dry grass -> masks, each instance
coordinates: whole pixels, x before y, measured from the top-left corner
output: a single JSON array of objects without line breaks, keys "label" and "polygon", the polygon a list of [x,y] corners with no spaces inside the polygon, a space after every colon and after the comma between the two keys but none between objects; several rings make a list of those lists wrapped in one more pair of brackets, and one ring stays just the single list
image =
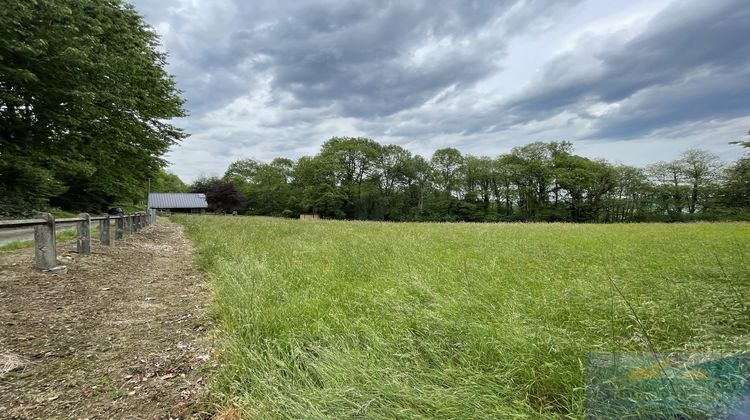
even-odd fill
[{"label": "dry grass", "polygon": [[8,352],[0,351],[0,377],[7,373],[18,370],[30,363],[28,359],[17,354],[12,353]]}]

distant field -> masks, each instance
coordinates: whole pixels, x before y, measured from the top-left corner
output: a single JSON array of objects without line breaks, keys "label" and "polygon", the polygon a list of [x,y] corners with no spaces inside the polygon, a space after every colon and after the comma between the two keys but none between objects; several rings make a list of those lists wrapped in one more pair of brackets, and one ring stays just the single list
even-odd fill
[{"label": "distant field", "polygon": [[368,222],[308,222],[267,218],[177,216],[199,248],[198,265],[209,274],[214,290],[213,310],[228,338],[214,389],[227,405],[238,405],[250,418],[287,417],[434,417],[583,416],[584,358],[588,352],[660,352],[677,351],[732,352],[750,349],[750,223],[701,224],[587,225],[555,224],[395,224]]}]

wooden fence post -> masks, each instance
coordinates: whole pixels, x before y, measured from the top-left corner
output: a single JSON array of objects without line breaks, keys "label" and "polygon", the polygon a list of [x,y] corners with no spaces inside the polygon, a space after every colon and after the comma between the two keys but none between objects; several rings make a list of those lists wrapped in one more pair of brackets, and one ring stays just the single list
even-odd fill
[{"label": "wooden fence post", "polygon": [[110,219],[108,213],[104,219],[99,221],[100,229],[100,241],[101,245],[107,246],[111,245],[110,236]]},{"label": "wooden fence post", "polygon": [[125,232],[128,233],[132,233],[133,231],[132,219],[132,215],[126,215],[124,216],[125,226]]},{"label": "wooden fence post", "polygon": [[132,216],[133,220],[133,230],[134,232],[138,232],[140,229],[138,217],[138,214],[136,213]]},{"label": "wooden fence post", "polygon": [[80,213],[77,217],[85,219],[77,223],[77,251],[79,255],[90,255],[90,217],[88,213]]},{"label": "wooden fence post", "polygon": [[53,216],[49,213],[38,213],[35,218],[43,219],[47,222],[43,225],[36,225],[34,228],[35,250],[35,264],[38,269],[50,269],[58,265],[56,257],[56,242],[55,221]]},{"label": "wooden fence post", "polygon": [[115,240],[122,240],[124,236],[124,216],[120,214],[116,220],[116,223]]}]

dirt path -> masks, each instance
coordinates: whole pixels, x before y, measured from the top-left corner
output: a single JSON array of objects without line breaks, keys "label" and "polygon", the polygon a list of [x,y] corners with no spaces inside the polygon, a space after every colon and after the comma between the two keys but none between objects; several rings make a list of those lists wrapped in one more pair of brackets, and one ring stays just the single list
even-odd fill
[{"label": "dirt path", "polygon": [[69,267],[66,275],[45,274],[32,268],[33,250],[0,252],[0,418],[209,418],[208,408],[203,401],[205,381],[210,369],[211,344],[206,332],[209,327],[204,308],[208,293],[201,276],[192,269],[192,246],[178,225],[160,219],[158,224],[130,236],[115,246],[102,247],[92,239],[92,256],[77,258],[74,243],[61,246],[58,258]]}]

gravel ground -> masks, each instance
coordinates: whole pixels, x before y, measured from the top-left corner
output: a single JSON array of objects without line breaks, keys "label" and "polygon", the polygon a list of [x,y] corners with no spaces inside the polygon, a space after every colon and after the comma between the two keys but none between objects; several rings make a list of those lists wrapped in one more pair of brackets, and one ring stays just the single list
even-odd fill
[{"label": "gravel ground", "polygon": [[74,241],[61,246],[58,259],[69,268],[65,275],[43,273],[33,268],[33,249],[0,252],[0,418],[209,418],[213,409],[206,401],[205,383],[212,370],[213,342],[209,331],[213,330],[204,308],[210,294],[202,277],[192,266],[192,245],[185,237],[180,226],[161,219],[158,224],[128,236],[114,246],[104,248],[92,239],[92,256],[77,257]]}]

